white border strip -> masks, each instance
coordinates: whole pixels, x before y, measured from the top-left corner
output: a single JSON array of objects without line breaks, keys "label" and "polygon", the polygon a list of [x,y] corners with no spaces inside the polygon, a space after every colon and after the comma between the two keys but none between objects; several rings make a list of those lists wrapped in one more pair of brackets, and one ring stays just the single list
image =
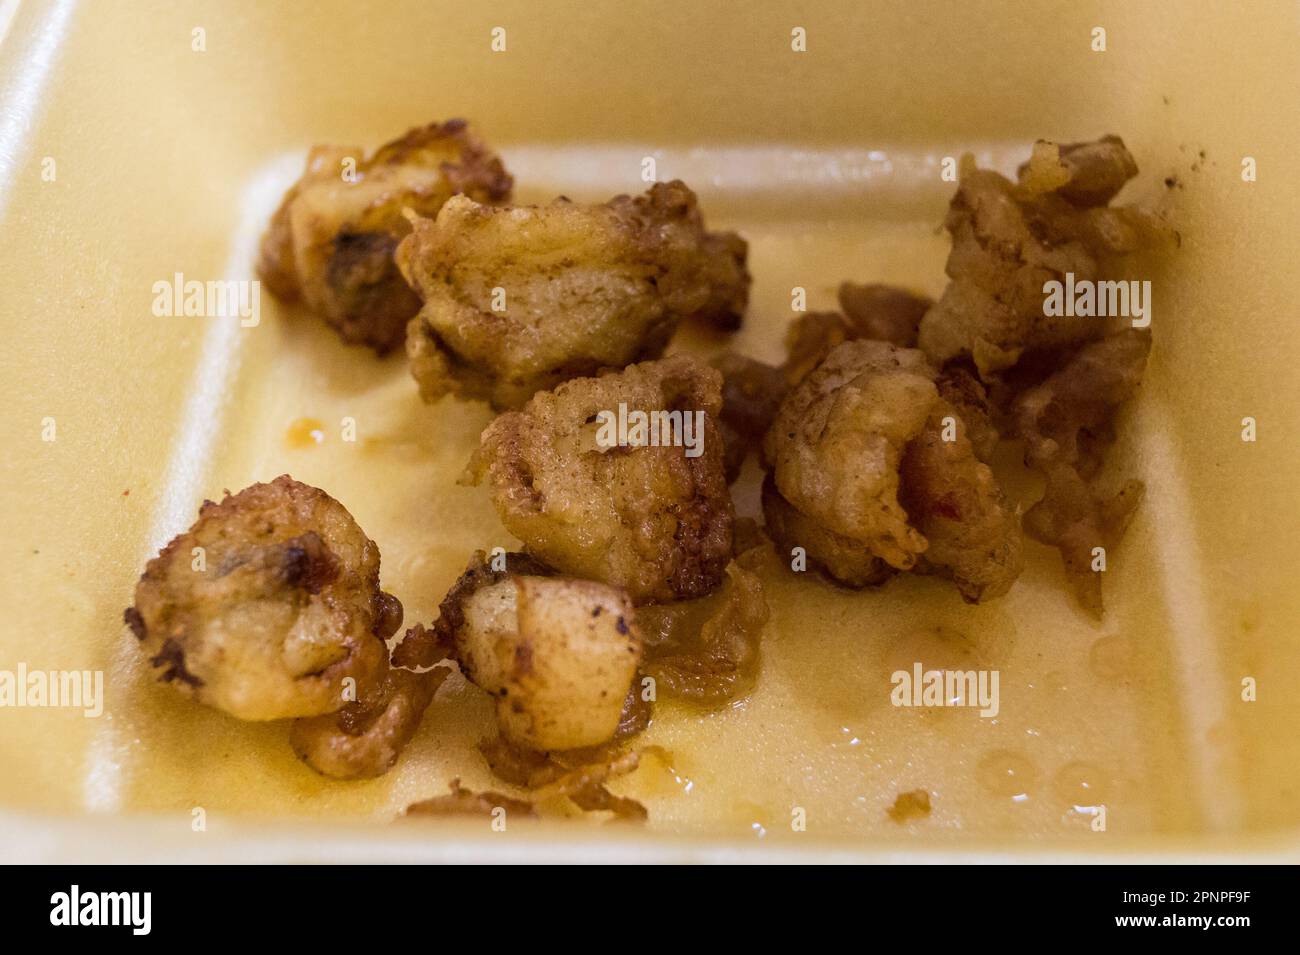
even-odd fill
[{"label": "white border strip", "polygon": [[[257,330],[241,326],[238,301],[228,302],[227,315],[210,317],[193,373],[194,377],[166,470],[150,531],[144,561],[152,557],[173,537],[193,522],[197,504],[206,495],[215,496],[215,489],[205,487],[246,338]],[[303,157],[298,153],[281,156],[257,170],[240,196],[240,217],[223,274],[226,281],[247,280],[251,275],[260,233],[286,187],[301,170]],[[83,785],[83,804],[93,812],[118,812],[122,806],[123,767],[118,759],[119,737],[111,720],[105,719],[88,747]],[[110,657],[106,682],[111,686],[128,686],[139,663],[137,647],[120,640]]]},{"label": "white border strip", "polygon": [[1160,550],[1155,570],[1160,584],[1170,628],[1169,650],[1184,721],[1184,750],[1190,764],[1188,773],[1196,806],[1209,832],[1239,831],[1242,811],[1236,773],[1230,771],[1231,751],[1218,750],[1210,742],[1212,730],[1227,720],[1225,708],[1225,676],[1203,588],[1204,572],[1195,535],[1195,521],[1183,461],[1168,437],[1176,430],[1168,409],[1154,394],[1146,393],[1134,402],[1141,443],[1142,476],[1148,488],[1142,502],[1156,531]]},{"label": "white border strip", "polygon": [[[34,29],[31,49],[12,59],[10,82],[0,94],[0,220],[3,220],[10,196],[17,182],[16,174],[26,153],[42,93],[71,21],[77,0],[57,0]],[[19,0],[5,0],[0,9],[0,45],[7,39],[20,5]]]}]

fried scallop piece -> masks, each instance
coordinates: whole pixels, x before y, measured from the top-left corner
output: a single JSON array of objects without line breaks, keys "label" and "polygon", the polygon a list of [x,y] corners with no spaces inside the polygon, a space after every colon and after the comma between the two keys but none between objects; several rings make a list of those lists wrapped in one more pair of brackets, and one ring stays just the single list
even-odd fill
[{"label": "fried scallop piece", "polygon": [[842,343],[786,397],[764,441],[764,455],[779,494],[796,509],[830,531],[856,540],[895,569],[909,570],[926,547],[925,538],[910,525],[907,514],[898,501],[899,466],[905,446],[921,432],[938,397],[934,371],[920,352],[866,339]]},{"label": "fried scallop piece", "polygon": [[1063,280],[1072,272],[1076,282],[1103,279],[1123,256],[1141,248],[1169,244],[1175,234],[1156,218],[1134,207],[1110,207],[1105,204],[1138,169],[1119,137],[1107,137],[1099,141],[1061,146],[1040,141],[1015,184],[995,172],[978,169],[969,155],[962,158],[960,184],[944,221],[954,243],[946,267],[950,281],[941,298],[921,320],[918,345],[939,366],[958,356],[969,356],[983,379],[1015,364],[1025,352],[1080,344],[1102,336],[1109,330],[1103,320],[1044,314],[1044,283]]},{"label": "fried scallop piece", "polygon": [[1047,468],[1047,484],[1044,497],[1026,512],[1024,522],[1025,534],[1038,541],[1056,547],[1061,554],[1067,574],[1080,605],[1097,619],[1104,613],[1101,572],[1094,568],[1095,548],[1103,548],[1107,555],[1121,541],[1145,492],[1143,482],[1136,480],[1125,481],[1116,492],[1109,493],[1081,477],[1077,470],[1065,465],[1052,465]]},{"label": "fried scallop piece", "polygon": [[941,371],[936,381],[939,396],[953,407],[964,427],[964,435],[971,443],[975,454],[978,459],[987,463],[991,458],[1000,439],[993,402],[985,386],[966,362],[960,360],[948,363]]},{"label": "fried scallop piece", "polygon": [[924,430],[907,445],[900,464],[900,501],[912,523],[929,543],[916,568],[917,572],[935,574],[953,580],[965,601],[975,603],[1005,594],[1023,570],[1023,545],[1016,513],[1008,507],[989,467],[979,459],[973,443],[961,426],[956,408],[941,399],[933,408]]},{"label": "fried scallop piece", "polygon": [[725,352],[711,363],[723,376],[721,409],[718,424],[724,443],[726,477],[729,484],[736,480],[750,451],[759,448],[787,390],[785,376],[782,369],[733,352]]},{"label": "fried scallop piece", "polygon": [[724,473],[724,446],[716,424],[722,406],[720,373],[688,356],[680,355],[631,366],[619,373],[573,380],[534,396],[522,410],[499,415],[483,433],[468,475],[475,483],[487,479],[500,520],[533,556],[559,572],[625,589],[636,604],[702,596],[721,583],[731,553],[733,508]]},{"label": "fried scallop piece", "polygon": [[838,290],[838,301],[851,333],[850,338],[864,338],[888,342],[900,347],[915,348],[920,323],[925,313],[934,303],[929,298],[898,287],[877,283],[857,284],[844,281]]},{"label": "fried scallop piece", "polygon": [[258,275],[277,296],[287,300],[299,299],[336,329],[345,342],[367,344],[382,355],[403,342],[407,323],[419,310],[421,302],[399,274],[392,257],[399,241],[411,230],[403,209],[432,217],[452,195],[462,194],[480,202],[497,202],[509,197],[512,181],[499,159],[472,135],[465,120],[419,126],[365,158],[360,147],[317,146],[310,152],[305,173],[283,198],[261,243]]},{"label": "fried scallop piece", "polygon": [[1127,480],[1114,494],[1102,490],[1096,481],[1106,452],[1114,440],[1114,419],[1119,407],[1136,393],[1149,352],[1151,335],[1145,330],[1129,329],[1082,347],[1054,373],[1019,395],[1014,406],[1015,427],[1026,442],[1026,463],[1047,475],[1045,496],[1025,514],[1025,531],[1036,540],[1057,547],[1081,605],[1098,618],[1104,610],[1100,573],[1093,569],[1094,548],[1103,547],[1107,553],[1119,544],[1145,489],[1141,481]]},{"label": "fried scallop piece", "polygon": [[513,744],[540,751],[577,749],[606,743],[614,738],[622,722],[625,705],[643,650],[630,599],[621,590],[589,580],[491,571],[479,553],[443,603],[438,628],[454,648],[455,656],[469,679],[495,698],[500,733]]},{"label": "fried scallop piece", "polygon": [[[434,695],[451,670],[433,665],[448,657],[451,648],[441,645],[434,632],[420,624],[407,631],[393,654],[393,663],[382,682],[362,697],[345,705],[335,713],[295,720],[289,739],[296,754],[318,772],[327,776],[344,779],[377,777],[387,772],[396,762],[401,752],[415,734]],[[427,667],[418,671],[410,666]]]},{"label": "fried scallop piece", "polygon": [[1151,346],[1150,332],[1144,329],[1128,329],[1082,347],[1045,380],[1021,393],[1015,400],[1013,413],[1018,434],[1026,440],[1026,463],[1042,469],[1059,463],[1075,468],[1084,478],[1092,477],[1100,467],[1105,450],[1113,443],[1113,421],[1118,408],[1135,394],[1142,377]]},{"label": "fried scallop piece", "polygon": [[736,331],[742,326],[752,279],[747,267],[748,242],[736,232],[706,232],[702,244],[702,277],[709,293],[702,306],[692,313],[691,318],[722,331]]},{"label": "fried scallop piece", "polygon": [[798,548],[833,580],[850,588],[861,588],[882,584],[897,573],[895,569],[875,555],[858,540],[835,532],[801,512],[782,497],[770,473],[764,480],[761,501],[767,531],[782,559],[789,559]]},{"label": "fried scallop piece", "polygon": [[750,692],[759,673],[761,635],[770,615],[758,569],[759,553],[753,549],[738,556],[728,567],[728,577],[722,588],[709,596],[686,601],[643,606],[637,610],[637,621],[646,642],[646,658],[641,671],[655,681],[656,695],[660,693],[710,707],[722,706]]},{"label": "fried scallop piece", "polygon": [[[313,716],[337,711],[350,698],[363,698],[374,692],[386,674],[388,653],[384,640],[398,629],[403,615],[399,601],[379,588],[380,549],[362,532],[344,506],[324,492],[284,475],[269,483],[257,483],[217,503],[205,502],[194,525],[149,561],[125,617],[161,678],[195,699],[248,721]],[[345,696],[345,679],[354,680],[355,697]]]},{"label": "fried scallop piece", "polygon": [[536,393],[566,380],[660,356],[681,320],[694,316],[718,324],[738,323],[748,290],[744,242],[738,236],[712,236],[705,231],[695,195],[680,181],[656,184],[640,198],[621,196],[598,206],[560,200],[541,207],[492,208],[462,197],[448,202],[435,219],[415,217],[412,234],[397,249],[397,263],[424,305],[409,326],[407,349],[422,398],[431,402],[447,394],[488,401],[498,409],[518,408]]},{"label": "fried scallop piece", "polygon": [[915,348],[920,321],[932,304],[931,300],[903,289],[878,283],[858,284],[846,282],[840,286],[838,298],[842,312],[813,312],[802,315],[789,326],[786,336],[787,360],[784,367],[787,383],[796,384],[821,363],[834,348],[845,341],[867,339],[887,342],[905,348]]},{"label": "fried scallop piece", "polygon": [[[895,572],[909,570],[951,578],[965,599],[973,602],[1005,594],[1022,569],[1020,532],[1014,512],[1008,507],[990,469],[979,457],[973,435],[983,435],[965,422],[962,408],[944,398],[935,380],[943,380],[919,351],[861,339],[838,346],[817,369],[792,390],[767,436],[764,454],[772,468],[761,498],[769,532],[782,555],[800,546],[810,560],[837,581],[853,588],[881,583]],[[944,381],[943,390],[965,401],[973,418],[980,413],[974,395],[965,395],[960,385]]]},{"label": "fried scallop piece", "polygon": [[1035,142],[1030,160],[1017,170],[1022,190],[1028,194],[1055,193],[1075,205],[1094,208],[1108,204],[1138,171],[1136,162],[1119,136],[1107,135],[1097,140],[1070,144],[1057,144],[1042,140]]}]

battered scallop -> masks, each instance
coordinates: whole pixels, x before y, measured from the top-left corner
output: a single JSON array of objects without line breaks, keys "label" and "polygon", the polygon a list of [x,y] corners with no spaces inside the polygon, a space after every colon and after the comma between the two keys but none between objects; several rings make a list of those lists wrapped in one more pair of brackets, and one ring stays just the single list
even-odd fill
[{"label": "battered scallop", "polygon": [[400,601],[379,589],[380,552],[341,504],[324,492],[284,475],[269,483],[257,483],[217,503],[205,502],[194,525],[149,561],[125,617],[160,678],[195,699],[247,721],[324,715],[375,691],[389,667],[385,639],[397,630],[403,616]]},{"label": "battered scallop", "polygon": [[786,337],[788,355],[785,367],[787,381],[794,385],[819,365],[835,347],[845,341],[864,339],[883,341],[905,348],[915,347],[921,319],[933,303],[925,297],[900,288],[876,283],[860,284],[845,282],[840,285],[838,299],[842,312],[815,312],[802,315],[790,324]]},{"label": "battered scallop", "polygon": [[926,313],[920,325],[919,346],[937,365],[965,355],[985,378],[1015,364],[1026,351],[1076,345],[1102,336],[1109,330],[1102,320],[1044,314],[1044,285],[1073,273],[1076,282],[1102,279],[1123,256],[1142,248],[1167,244],[1175,238],[1171,230],[1153,216],[1134,207],[1111,207],[1107,204],[1138,169],[1120,138],[1109,136],[1094,142],[1061,145],[1039,141],[1015,183],[995,172],[978,169],[969,154],[962,159],[960,185],[951,203],[945,224],[954,242],[946,267],[950,281],[940,300]]},{"label": "battered scallop", "polygon": [[1025,514],[1025,531],[1035,539],[1058,548],[1079,602],[1093,615],[1100,617],[1104,608],[1101,577],[1094,566],[1097,547],[1109,552],[1120,542],[1144,493],[1143,483],[1127,479],[1114,491],[1101,488],[1098,478],[1106,453],[1114,440],[1114,421],[1120,407],[1137,392],[1152,342],[1146,330],[1129,329],[1088,344],[1063,360],[1059,368],[1044,380],[1018,394],[1012,410],[1017,431],[1026,443],[1026,463],[1041,471],[1047,479],[1044,497]]},{"label": "battered scallop", "polygon": [[472,135],[463,119],[417,127],[366,158],[359,147],[318,146],[311,151],[303,177],[285,194],[261,243],[259,276],[276,295],[287,300],[300,299],[335,328],[346,342],[367,344],[382,354],[402,343],[408,320],[420,310],[420,300],[401,278],[392,258],[399,241],[411,230],[402,210],[433,216],[452,195],[462,194],[482,203],[508,199],[512,183],[500,160]]},{"label": "battered scallop", "polygon": [[414,231],[397,249],[397,264],[424,304],[408,331],[407,348],[412,371],[427,402],[449,394],[488,401],[498,409],[518,408],[536,393],[570,379],[660,356],[680,321],[693,316],[724,326],[737,325],[747,297],[746,245],[738,236],[706,233],[694,193],[679,181],[657,184],[637,199],[621,196],[601,205],[574,204],[563,198],[543,207],[492,208],[463,197],[449,201],[435,219],[414,217]]},{"label": "battered scallop", "polygon": [[[866,339],[842,343],[789,393],[765,439],[764,454],[771,473],[762,498],[769,531],[781,552],[798,547],[834,579],[852,587],[878,583],[898,570],[938,574],[952,579],[966,600],[975,602],[1007,592],[1022,568],[1020,530],[987,465],[981,461],[960,407],[940,393],[940,376],[920,352]],[[958,398],[960,389],[946,382],[943,389]]]},{"label": "battered scallop", "polygon": [[297,755],[322,775],[344,779],[378,777],[389,770],[415,734],[436,691],[452,671],[447,667],[433,666],[448,657],[451,649],[439,641],[435,632],[419,625],[409,629],[393,653],[392,664],[383,680],[361,698],[348,703],[335,713],[295,720],[289,739]]},{"label": "battered scallop", "polygon": [[725,469],[728,483],[733,483],[738,477],[749,452],[759,447],[787,391],[785,376],[782,369],[733,352],[726,352],[711,363],[723,376],[722,394],[723,402],[718,423],[725,445]]},{"label": "battered scallop", "polygon": [[[721,374],[688,356],[681,355],[629,367],[620,373],[568,381],[552,391],[538,393],[522,410],[500,415],[484,432],[469,473],[473,481],[488,480],[497,512],[506,528],[523,542],[528,553],[559,572],[625,589],[636,604],[702,596],[720,584],[731,555],[733,508],[725,479],[723,442],[715,422],[721,409]],[[636,420],[650,422],[638,430]],[[620,437],[619,422],[628,426]]]},{"label": "battered scallop", "polygon": [[495,571],[480,552],[443,602],[437,628],[451,647],[468,678],[495,698],[500,732],[511,743],[534,751],[569,750],[597,746],[612,741],[620,728],[625,704],[643,651],[630,600],[621,590],[597,582],[518,571],[537,568],[524,558],[500,558],[506,569]]}]

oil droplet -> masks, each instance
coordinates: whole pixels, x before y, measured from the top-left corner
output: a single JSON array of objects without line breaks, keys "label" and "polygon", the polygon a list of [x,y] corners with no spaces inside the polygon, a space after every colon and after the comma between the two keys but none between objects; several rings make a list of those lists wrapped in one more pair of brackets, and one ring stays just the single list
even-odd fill
[{"label": "oil droplet", "polygon": [[1027,798],[1037,780],[1037,770],[1033,763],[1022,754],[1009,750],[994,750],[983,756],[977,768],[977,776],[981,784],[991,793],[1020,801]]},{"label": "oil droplet", "polygon": [[1127,680],[1133,673],[1132,647],[1129,639],[1119,636],[1101,637],[1093,643],[1089,653],[1089,667],[1095,675],[1108,682],[1119,682]]},{"label": "oil droplet", "polygon": [[292,448],[301,448],[310,447],[321,444],[325,439],[324,424],[318,419],[307,417],[301,417],[292,422],[286,432],[285,439],[287,445]]},{"label": "oil droplet", "polygon": [[695,785],[694,781],[679,768],[678,761],[671,752],[657,746],[650,746],[645,748],[638,772],[639,782],[643,787],[642,791],[648,795],[665,796],[687,795],[691,793]]},{"label": "oil droplet", "polygon": [[748,828],[755,837],[761,839],[766,836],[771,825],[770,815],[766,808],[754,802],[746,800],[735,804],[735,808],[738,819]]},{"label": "oil droplet", "polygon": [[1094,765],[1086,762],[1076,761],[1061,767],[1054,776],[1054,789],[1057,795],[1069,805],[1081,810],[1101,805],[1107,800],[1109,785],[1105,771]]}]

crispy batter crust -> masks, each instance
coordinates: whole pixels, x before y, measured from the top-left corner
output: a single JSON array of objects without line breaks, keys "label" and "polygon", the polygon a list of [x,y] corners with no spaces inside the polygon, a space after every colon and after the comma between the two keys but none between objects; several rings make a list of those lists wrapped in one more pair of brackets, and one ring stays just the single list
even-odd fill
[{"label": "crispy batter crust", "polygon": [[284,476],[266,484],[255,484],[217,503],[205,502],[193,527],[173,540],[147,565],[126,618],[162,679],[196,699],[244,719],[261,720],[329,714],[344,705],[344,678],[354,679],[358,695],[371,692],[384,678],[388,656],[384,641],[401,622],[400,603],[379,589],[379,549],[359,528],[343,506],[322,491]]},{"label": "crispy batter crust", "polygon": [[1026,440],[1026,463],[1041,469],[1058,463],[1076,468],[1083,477],[1091,477],[1099,470],[1105,449],[1113,442],[1113,419],[1119,407],[1137,392],[1152,343],[1148,330],[1129,329],[1083,347],[1062,363],[1061,367],[1042,382],[1018,395],[1013,408],[1017,433]]},{"label": "crispy batter crust", "polygon": [[607,811],[623,821],[642,821],[648,817],[643,805],[634,799],[614,795],[605,787],[609,781],[632,772],[638,767],[642,751],[662,752],[656,747],[626,749],[613,745],[562,752],[539,752],[521,748],[500,737],[483,742],[480,748],[494,775],[508,783],[531,791],[535,802],[560,798],[570,800],[584,812]]},{"label": "crispy batter crust", "polygon": [[1104,456],[1114,440],[1114,420],[1119,407],[1136,393],[1150,349],[1150,334],[1144,330],[1129,329],[1085,346],[1063,361],[1058,370],[1017,396],[1012,410],[1018,433],[1026,441],[1026,463],[1046,474],[1045,496],[1025,514],[1024,525],[1028,536],[1058,548],[1080,605],[1097,618],[1103,614],[1102,575],[1094,569],[1094,548],[1102,547],[1108,553],[1119,544],[1145,492],[1142,482],[1128,479],[1115,491],[1104,490],[1098,482]]},{"label": "crispy batter crust", "polygon": [[[466,675],[496,699],[499,734],[479,746],[493,773],[508,784],[536,791],[538,800],[564,796],[585,811],[610,811],[620,818],[645,819],[645,810],[637,801],[612,795],[603,784],[636,768],[638,753],[624,750],[625,742],[645,729],[650,720],[650,704],[641,698],[635,678],[644,648],[631,603],[621,591],[589,581],[558,577],[526,554],[502,554],[504,568],[479,551],[443,600],[435,628],[440,642],[448,643]],[[417,811],[439,813],[481,808],[481,800],[440,797]]]},{"label": "crispy batter crust", "polygon": [[786,334],[787,360],[784,367],[787,383],[795,385],[821,363],[834,348],[845,341],[867,339],[886,342],[905,348],[915,348],[921,319],[934,302],[928,298],[897,287],[877,283],[857,284],[846,282],[840,285],[838,299],[842,312],[815,312],[802,315],[790,324]]},{"label": "crispy batter crust", "polygon": [[980,387],[956,370],[939,375],[918,351],[866,339],[842,343],[789,393],[767,435],[764,454],[772,470],[763,488],[763,506],[769,532],[783,557],[796,547],[837,582],[856,587],[878,584],[901,569],[951,578],[967,601],[977,601],[1004,594],[1022,570],[1021,532],[975,442],[995,442]]},{"label": "crispy batter crust", "polygon": [[945,224],[954,239],[946,270],[951,280],[939,302],[927,312],[920,326],[919,345],[937,365],[967,355],[985,378],[1015,364],[1026,351],[1076,345],[1102,336],[1108,329],[1101,320],[1044,315],[1044,284],[1074,274],[1076,282],[1102,278],[1116,259],[1139,248],[1171,242],[1173,231],[1137,208],[1105,205],[1138,169],[1119,137],[1108,136],[1096,142],[1065,145],[1039,142],[1015,184],[995,172],[977,169],[971,156],[962,157],[961,182],[952,201]]},{"label": "crispy batter crust", "polygon": [[542,207],[491,208],[462,197],[448,202],[434,219],[415,217],[413,232],[398,248],[397,263],[424,303],[418,317],[409,324],[407,347],[413,373],[427,402],[449,394],[488,401],[496,408],[517,408],[534,395],[566,380],[660,356],[680,321],[693,316],[724,326],[738,325],[750,279],[744,265],[745,243],[738,236],[706,233],[695,195],[682,182],[657,183],[642,197],[621,196],[601,205],[574,204],[563,198]]},{"label": "crispy batter crust", "polygon": [[[403,280],[392,259],[399,241],[411,230],[402,210],[409,208],[423,215],[435,215],[451,195],[462,194],[484,203],[508,199],[512,183],[500,160],[472,135],[463,119],[414,128],[365,159],[361,148],[318,146],[311,151],[303,177],[286,193],[262,241],[258,275],[276,295],[287,300],[299,299],[336,328],[344,341],[369,345],[382,355],[403,342],[407,321],[419,311],[420,301]],[[354,165],[355,181],[344,180],[345,162]]]},{"label": "crispy batter crust", "polygon": [[1104,611],[1101,574],[1093,568],[1093,548],[1102,547],[1109,553],[1122,539],[1146,490],[1139,480],[1127,480],[1114,493],[1108,493],[1081,478],[1073,468],[1053,465],[1047,471],[1047,487],[1043,498],[1025,513],[1025,532],[1034,539],[1056,547],[1061,554],[1066,572],[1081,606],[1095,617],[1100,618]]},{"label": "crispy batter crust", "polygon": [[[716,423],[722,404],[720,374],[686,355],[631,366],[620,373],[570,381],[549,392],[540,392],[520,411],[501,414],[484,432],[470,472],[475,481],[487,479],[500,520],[536,558],[562,572],[625,589],[636,603],[704,595],[720,584],[731,550],[733,508],[724,477],[724,447]],[[629,411],[703,413],[702,454],[691,458],[682,446],[598,446],[600,411],[616,414],[621,404]]]},{"label": "crispy batter crust", "polygon": [[897,500],[899,465],[905,445],[920,433],[937,398],[933,370],[920,352],[861,339],[837,346],[825,361],[787,395],[765,440],[764,454],[782,498],[834,533],[855,539],[896,569],[909,570],[926,546],[924,538],[909,524],[907,514]]},{"label": "crispy batter crust", "polygon": [[[323,775],[345,779],[377,777],[387,772],[414,735],[439,686],[452,671],[446,667],[433,667],[419,672],[395,666],[389,668],[383,681],[364,697],[347,704],[335,713],[295,720],[289,740],[298,756]],[[439,642],[435,634],[420,624],[407,631],[393,655],[393,664],[406,659],[427,666],[446,658],[450,649]]]},{"label": "crispy batter crust", "polygon": [[758,449],[787,391],[784,374],[781,369],[733,352],[726,352],[711,363],[723,376],[722,395],[723,401],[718,423],[725,445],[725,473],[729,484],[736,480],[750,451]]},{"label": "crispy batter crust", "polygon": [[762,490],[762,505],[767,531],[783,560],[788,560],[797,548],[802,548],[812,564],[822,569],[833,580],[848,587],[859,588],[878,585],[890,579],[897,571],[855,539],[835,532],[801,512],[782,497],[770,473],[765,479]]},{"label": "crispy batter crust", "polygon": [[[957,409],[941,399],[934,406],[923,431],[907,445],[900,466],[900,501],[913,524],[929,543],[916,568],[921,573],[934,573],[954,581],[965,600],[974,603],[1006,593],[1023,570],[1022,541],[1015,512],[1008,507],[990,469],[977,457],[973,443],[963,431]],[[952,440],[945,440],[945,427],[953,423]]]}]

